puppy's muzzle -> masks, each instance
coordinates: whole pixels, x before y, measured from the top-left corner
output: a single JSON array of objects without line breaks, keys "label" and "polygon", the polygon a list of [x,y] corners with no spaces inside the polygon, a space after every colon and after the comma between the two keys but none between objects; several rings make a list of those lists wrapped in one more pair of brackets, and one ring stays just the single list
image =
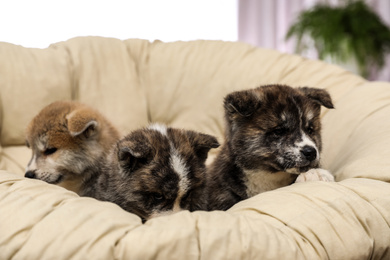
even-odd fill
[{"label": "puppy's muzzle", "polygon": [[25,173],[25,177],[27,178],[36,179],[37,178],[36,175],[35,171],[28,171]]},{"label": "puppy's muzzle", "polygon": [[310,146],[304,146],[301,151],[301,153],[304,157],[306,160],[310,161],[310,162],[315,160],[317,157],[317,151],[314,147]]}]

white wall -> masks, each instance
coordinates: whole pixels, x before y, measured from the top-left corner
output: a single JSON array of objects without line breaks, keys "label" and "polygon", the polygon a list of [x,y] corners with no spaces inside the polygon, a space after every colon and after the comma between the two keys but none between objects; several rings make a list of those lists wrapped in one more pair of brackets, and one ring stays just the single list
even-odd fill
[{"label": "white wall", "polygon": [[66,40],[73,37],[93,35],[98,36],[113,37],[121,39],[138,38],[153,40],[158,39],[164,41],[207,39],[233,41],[237,41],[237,25],[238,7],[237,0],[0,0],[0,41],[13,43],[27,47],[45,48],[52,43]]}]

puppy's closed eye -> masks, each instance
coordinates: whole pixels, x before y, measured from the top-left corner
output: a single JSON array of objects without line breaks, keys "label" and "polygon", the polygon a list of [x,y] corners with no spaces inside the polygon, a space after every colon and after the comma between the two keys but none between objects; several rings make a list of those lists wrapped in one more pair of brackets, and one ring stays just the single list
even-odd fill
[{"label": "puppy's closed eye", "polygon": [[152,199],[156,202],[160,202],[164,200],[164,196],[162,194],[158,193],[152,193],[151,195]]},{"label": "puppy's closed eye", "polygon": [[288,129],[285,127],[278,127],[272,130],[272,134],[276,136],[282,136],[288,133]]},{"label": "puppy's closed eye", "polygon": [[45,150],[43,152],[44,155],[47,156],[54,154],[57,150],[57,148],[53,147],[52,148],[48,148]]}]

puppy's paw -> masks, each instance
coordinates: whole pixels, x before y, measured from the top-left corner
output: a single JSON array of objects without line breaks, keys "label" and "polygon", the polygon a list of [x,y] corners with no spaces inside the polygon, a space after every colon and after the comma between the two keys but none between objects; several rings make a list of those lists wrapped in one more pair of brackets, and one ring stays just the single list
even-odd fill
[{"label": "puppy's paw", "polygon": [[309,171],[299,174],[295,182],[297,183],[304,182],[317,181],[334,182],[334,176],[328,171],[320,168],[316,168],[314,169],[310,169]]}]

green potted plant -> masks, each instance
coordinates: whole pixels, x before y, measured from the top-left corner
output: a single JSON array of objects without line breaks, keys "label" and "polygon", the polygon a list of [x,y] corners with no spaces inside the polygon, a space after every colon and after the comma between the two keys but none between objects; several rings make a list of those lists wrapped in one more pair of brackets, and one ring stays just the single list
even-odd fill
[{"label": "green potted plant", "polygon": [[[302,54],[309,46],[311,41],[318,53],[318,57],[323,60],[329,60],[340,64],[356,63],[357,73],[367,78],[373,70],[377,71],[384,67],[386,55],[390,50],[390,30],[381,20],[379,16],[362,0],[347,0],[342,5],[336,6],[332,6],[321,3],[316,5],[312,8],[304,11],[300,13],[297,19],[290,27],[285,39],[296,38],[296,52]],[[312,40],[307,41],[308,38]]]}]

